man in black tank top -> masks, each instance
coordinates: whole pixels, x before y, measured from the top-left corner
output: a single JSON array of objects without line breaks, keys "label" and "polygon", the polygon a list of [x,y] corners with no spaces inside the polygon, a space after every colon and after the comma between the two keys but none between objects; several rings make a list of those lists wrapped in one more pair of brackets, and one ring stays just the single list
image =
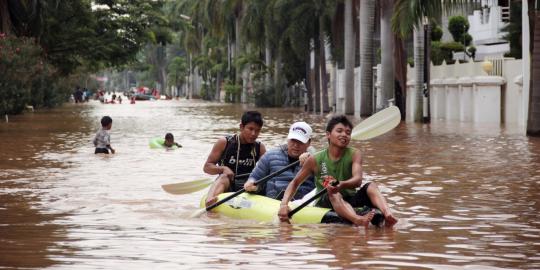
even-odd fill
[{"label": "man in black tank top", "polygon": [[263,126],[263,122],[261,114],[256,111],[246,111],[242,116],[240,127],[240,133],[230,136],[220,138],[214,145],[203,167],[204,172],[213,175],[218,175],[218,177],[209,190],[206,201],[206,205],[209,206],[217,201],[217,195],[224,192],[231,191],[236,191],[242,189],[247,177],[244,179],[235,179],[235,175],[248,174],[253,170],[255,164],[266,151],[265,146],[261,143],[256,141]]}]

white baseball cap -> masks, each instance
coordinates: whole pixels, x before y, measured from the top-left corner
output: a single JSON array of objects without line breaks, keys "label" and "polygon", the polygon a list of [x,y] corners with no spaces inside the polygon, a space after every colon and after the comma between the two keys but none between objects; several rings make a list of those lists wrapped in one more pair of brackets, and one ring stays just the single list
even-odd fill
[{"label": "white baseball cap", "polygon": [[295,123],[291,125],[287,139],[295,139],[303,143],[307,143],[310,139],[311,138],[312,130],[310,126],[305,122],[295,122]]}]

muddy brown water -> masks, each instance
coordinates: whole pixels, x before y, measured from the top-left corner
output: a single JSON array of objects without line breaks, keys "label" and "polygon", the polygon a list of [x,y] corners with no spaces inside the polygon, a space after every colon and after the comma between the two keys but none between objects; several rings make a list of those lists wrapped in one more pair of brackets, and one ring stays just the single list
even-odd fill
[{"label": "muddy brown water", "polygon": [[[195,210],[204,191],[178,196],[167,194],[160,188],[163,184],[203,178],[202,165],[217,137],[237,131],[241,112],[249,107],[193,101],[139,101],[136,105],[124,104],[105,105],[94,102],[82,105],[70,104],[58,109],[10,117],[10,123],[0,123],[0,268],[99,269],[426,269],[540,269],[540,221],[538,217],[540,188],[540,140],[519,135],[512,131],[493,126],[438,122],[428,125],[404,123],[385,135],[363,142],[353,142],[364,154],[364,170],[366,181],[376,181],[400,220],[393,229],[370,228],[366,230],[345,225],[279,225],[227,219],[216,214],[195,219],[188,217]],[[318,148],[324,146],[324,117],[306,114],[298,109],[260,109],[266,121],[260,139],[270,148],[283,142],[291,122],[301,120],[311,123],[315,133],[313,143]],[[94,155],[91,141],[104,114],[113,117],[111,137],[118,154],[107,157]],[[163,136],[170,131],[184,148],[172,151],[150,149],[147,144],[151,138]]]}]

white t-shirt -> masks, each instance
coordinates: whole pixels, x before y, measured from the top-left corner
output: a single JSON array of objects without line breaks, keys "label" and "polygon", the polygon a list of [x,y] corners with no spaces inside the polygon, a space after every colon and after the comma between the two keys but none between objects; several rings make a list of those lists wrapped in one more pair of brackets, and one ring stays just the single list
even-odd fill
[{"label": "white t-shirt", "polygon": [[107,148],[107,145],[110,145],[110,135],[108,131],[101,128],[96,134],[94,139],[93,142],[96,148]]}]

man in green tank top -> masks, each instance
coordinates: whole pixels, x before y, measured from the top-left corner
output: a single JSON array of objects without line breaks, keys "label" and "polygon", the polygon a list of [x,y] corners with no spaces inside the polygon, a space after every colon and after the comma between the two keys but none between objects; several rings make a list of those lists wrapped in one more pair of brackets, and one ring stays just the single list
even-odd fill
[{"label": "man in green tank top", "polygon": [[[373,211],[363,216],[358,215],[355,211],[354,207],[366,206],[379,208],[385,217],[385,226],[392,226],[397,222],[376,184],[372,182],[362,186],[362,157],[360,151],[348,146],[351,140],[352,124],[344,115],[338,115],[330,119],[326,128],[326,136],[329,144],[327,148],[308,158],[302,168],[288,186],[282,199],[278,215],[281,221],[288,222],[288,216],[289,210],[288,203],[301,183],[310,175],[314,175],[317,191],[327,188],[327,193],[320,198],[316,206],[328,208],[333,208],[338,215],[357,225],[367,226],[374,215]],[[334,186],[329,183],[338,180],[338,184]],[[356,190],[357,186],[362,188]]]}]

